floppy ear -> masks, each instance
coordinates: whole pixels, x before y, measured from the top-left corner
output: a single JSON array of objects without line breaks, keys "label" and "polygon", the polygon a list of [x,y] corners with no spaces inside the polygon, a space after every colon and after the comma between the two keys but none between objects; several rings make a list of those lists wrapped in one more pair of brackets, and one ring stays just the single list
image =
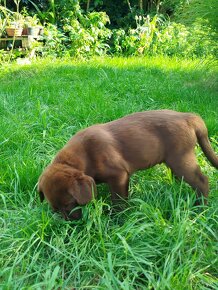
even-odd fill
[{"label": "floppy ear", "polygon": [[69,193],[75,198],[77,203],[80,205],[84,205],[90,202],[96,195],[96,187],[94,179],[92,177],[85,175],[83,175],[83,176],[75,180],[74,180],[77,184],[71,188],[70,187]]}]

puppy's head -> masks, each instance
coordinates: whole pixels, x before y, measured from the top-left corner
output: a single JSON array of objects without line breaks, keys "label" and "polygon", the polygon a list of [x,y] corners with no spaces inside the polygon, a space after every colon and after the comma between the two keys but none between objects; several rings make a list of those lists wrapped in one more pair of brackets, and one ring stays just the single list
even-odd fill
[{"label": "puppy's head", "polygon": [[54,211],[60,212],[65,219],[69,220],[78,219],[82,217],[81,209],[72,210],[77,206],[84,205],[91,201],[93,197],[93,190],[96,194],[96,188],[95,183],[92,177],[86,175],[82,172],[78,170],[74,169],[67,165],[61,164],[55,163],[57,164],[52,164],[47,167],[42,174],[39,179],[38,185],[38,189],[40,196],[41,202],[46,198],[50,204]]}]

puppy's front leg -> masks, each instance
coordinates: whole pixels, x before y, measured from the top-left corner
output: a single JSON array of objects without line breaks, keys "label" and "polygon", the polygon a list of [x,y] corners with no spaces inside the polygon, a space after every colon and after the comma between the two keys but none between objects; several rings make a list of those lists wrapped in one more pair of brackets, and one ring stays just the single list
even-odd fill
[{"label": "puppy's front leg", "polygon": [[122,199],[127,199],[128,197],[128,196],[129,176],[127,172],[120,172],[120,173],[109,178],[108,183],[111,193],[112,202],[115,203],[119,202]]}]

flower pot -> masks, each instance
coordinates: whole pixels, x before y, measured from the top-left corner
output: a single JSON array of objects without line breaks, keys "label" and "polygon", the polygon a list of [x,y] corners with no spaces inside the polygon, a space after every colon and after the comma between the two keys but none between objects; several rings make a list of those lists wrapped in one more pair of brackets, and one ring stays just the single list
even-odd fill
[{"label": "flower pot", "polygon": [[22,34],[23,28],[15,28],[7,27],[6,30],[7,35],[11,37],[17,36],[21,36]]},{"label": "flower pot", "polygon": [[27,28],[23,28],[22,35],[26,35],[24,36],[28,35],[28,29]]},{"label": "flower pot", "polygon": [[38,37],[40,28],[38,27],[28,27],[27,30],[28,35],[30,35],[34,37],[35,38],[37,38]]}]

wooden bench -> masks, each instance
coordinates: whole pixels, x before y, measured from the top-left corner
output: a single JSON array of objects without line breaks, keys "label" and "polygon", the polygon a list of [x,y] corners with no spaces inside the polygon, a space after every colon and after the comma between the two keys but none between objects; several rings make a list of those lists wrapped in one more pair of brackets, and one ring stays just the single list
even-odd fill
[{"label": "wooden bench", "polygon": [[26,49],[30,49],[31,47],[32,42],[39,39],[40,38],[36,38],[30,35],[23,35],[25,36],[20,36],[8,37],[0,38],[0,49],[10,49],[9,46],[10,42],[11,43],[13,47],[17,47],[17,42],[18,41],[22,42],[21,43],[21,45],[18,45],[18,46],[23,48]]}]

